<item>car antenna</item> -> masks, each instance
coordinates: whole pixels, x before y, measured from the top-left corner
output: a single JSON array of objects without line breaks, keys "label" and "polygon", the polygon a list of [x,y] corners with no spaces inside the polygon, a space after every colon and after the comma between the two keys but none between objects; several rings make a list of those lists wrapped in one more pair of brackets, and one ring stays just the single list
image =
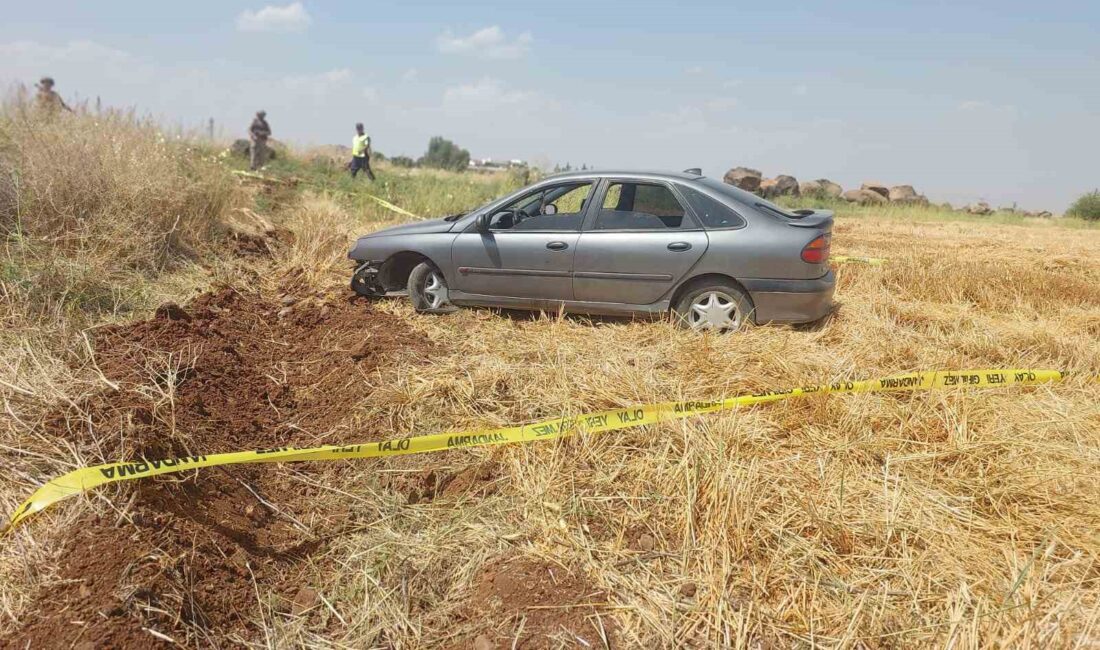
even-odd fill
[{"label": "car antenna", "polygon": [[702,176],[702,172],[701,168],[696,167],[694,168],[689,168],[684,170],[683,173],[688,174],[698,175]]}]

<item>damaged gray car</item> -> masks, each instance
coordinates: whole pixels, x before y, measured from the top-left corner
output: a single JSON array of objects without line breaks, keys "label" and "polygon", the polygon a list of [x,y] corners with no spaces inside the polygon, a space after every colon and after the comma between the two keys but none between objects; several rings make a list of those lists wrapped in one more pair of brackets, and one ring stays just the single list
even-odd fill
[{"label": "damaged gray car", "polygon": [[582,172],[554,175],[465,214],[415,222],[374,232],[359,238],[349,254],[355,265],[351,287],[364,296],[378,296],[405,289],[417,312],[444,313],[463,305],[621,316],[675,316],[678,322],[695,329],[730,330],[769,322],[802,323],[821,319],[831,311],[835,280],[828,263],[833,214],[826,210],[787,210],[735,187],[705,177],[694,169],[682,173]]}]

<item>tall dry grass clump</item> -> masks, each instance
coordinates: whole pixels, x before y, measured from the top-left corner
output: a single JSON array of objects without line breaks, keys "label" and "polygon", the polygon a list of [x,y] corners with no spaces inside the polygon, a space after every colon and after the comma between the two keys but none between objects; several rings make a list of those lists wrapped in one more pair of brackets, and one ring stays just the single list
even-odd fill
[{"label": "tall dry grass clump", "polygon": [[127,112],[45,114],[18,95],[0,105],[0,230],[4,243],[2,273],[3,295],[39,316],[58,311],[102,313],[123,310],[139,303],[143,276],[158,273],[181,259],[191,257],[217,234],[219,222],[234,198],[233,178],[194,142],[164,135],[152,121]]}]

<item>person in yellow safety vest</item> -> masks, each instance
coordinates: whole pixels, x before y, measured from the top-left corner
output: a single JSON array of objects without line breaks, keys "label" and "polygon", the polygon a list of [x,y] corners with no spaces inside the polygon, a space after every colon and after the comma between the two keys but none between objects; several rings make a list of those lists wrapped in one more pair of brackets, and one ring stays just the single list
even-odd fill
[{"label": "person in yellow safety vest", "polygon": [[352,159],[350,165],[351,175],[354,179],[359,171],[363,171],[371,181],[375,181],[375,176],[371,170],[369,161],[371,152],[369,135],[365,133],[364,126],[362,123],[355,124],[356,134],[353,139],[352,150]]}]

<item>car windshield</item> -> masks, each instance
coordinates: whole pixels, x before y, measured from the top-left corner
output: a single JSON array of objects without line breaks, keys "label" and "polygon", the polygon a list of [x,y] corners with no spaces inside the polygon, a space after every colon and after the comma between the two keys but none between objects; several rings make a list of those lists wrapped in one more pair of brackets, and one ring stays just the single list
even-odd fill
[{"label": "car windshield", "polygon": [[705,178],[698,182],[709,188],[741,203],[758,207],[777,215],[796,220],[805,214],[789,211],[756,195],[715,179]]}]

